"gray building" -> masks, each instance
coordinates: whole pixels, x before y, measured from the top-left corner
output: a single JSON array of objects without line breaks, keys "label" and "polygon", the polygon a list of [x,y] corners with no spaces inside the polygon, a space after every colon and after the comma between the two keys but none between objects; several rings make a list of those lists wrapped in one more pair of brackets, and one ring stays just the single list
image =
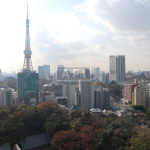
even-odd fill
[{"label": "gray building", "polygon": [[150,85],[145,85],[141,87],[141,91],[145,92],[145,106],[149,108],[150,106]]},{"label": "gray building", "polygon": [[46,78],[50,76],[50,65],[43,65],[44,75]]},{"label": "gray building", "polygon": [[104,109],[109,109],[110,107],[110,92],[106,89],[100,86],[101,87],[97,87],[94,91],[94,102],[95,106],[93,107],[98,108],[103,110]]},{"label": "gray building", "polygon": [[112,81],[125,82],[125,56],[123,55],[119,55],[117,56],[109,56],[109,80]]},{"label": "gray building", "polygon": [[85,79],[90,79],[90,70],[89,69],[85,69]]}]

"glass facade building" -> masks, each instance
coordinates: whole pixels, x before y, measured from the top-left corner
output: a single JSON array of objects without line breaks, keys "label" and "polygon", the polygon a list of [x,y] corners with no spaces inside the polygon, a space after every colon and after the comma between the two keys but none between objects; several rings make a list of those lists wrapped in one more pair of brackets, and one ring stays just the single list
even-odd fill
[{"label": "glass facade building", "polygon": [[33,73],[29,72],[31,73],[21,72],[23,73],[19,73],[17,74],[18,86],[18,105],[21,104],[26,104],[31,106],[35,106],[39,101],[39,80],[38,73],[32,72]]}]

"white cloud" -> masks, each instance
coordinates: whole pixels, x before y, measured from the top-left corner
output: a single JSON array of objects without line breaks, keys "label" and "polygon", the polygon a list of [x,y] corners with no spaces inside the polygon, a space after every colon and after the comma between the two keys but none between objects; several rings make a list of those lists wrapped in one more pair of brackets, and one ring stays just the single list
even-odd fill
[{"label": "white cloud", "polygon": [[127,36],[113,36],[112,39],[117,42],[123,42],[133,44],[150,44],[150,37],[146,35],[129,35]]},{"label": "white cloud", "polygon": [[149,19],[150,13],[150,9],[149,2],[145,0],[144,1],[140,0],[106,0],[86,0],[85,2],[79,5],[75,6],[74,7],[75,10],[79,12],[83,12],[87,13],[88,19],[93,19],[95,22],[100,23],[100,22],[106,25],[110,30],[111,31],[117,33],[131,33],[129,32],[135,33],[139,33],[150,32],[150,17]]}]

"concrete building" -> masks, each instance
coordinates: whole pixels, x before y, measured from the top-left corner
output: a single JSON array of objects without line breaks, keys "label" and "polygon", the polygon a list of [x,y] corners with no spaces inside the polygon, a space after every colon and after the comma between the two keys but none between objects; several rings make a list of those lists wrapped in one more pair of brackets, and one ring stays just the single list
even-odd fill
[{"label": "concrete building", "polygon": [[142,91],[141,87],[135,87],[134,89],[134,93],[132,93],[133,98],[131,99],[133,99],[132,104],[135,105],[141,104],[145,106],[145,92]]},{"label": "concrete building", "polygon": [[50,74],[50,65],[43,65],[44,75],[46,78],[49,78]]},{"label": "concrete building", "polygon": [[80,91],[76,91],[75,94],[75,105],[76,105],[81,108],[81,96]]},{"label": "concrete building", "polygon": [[108,89],[106,89],[101,86],[100,86],[94,90],[94,100],[95,106],[93,107],[98,108],[102,109],[100,110],[106,109],[107,111],[110,107],[110,91],[109,93]]},{"label": "concrete building", "polygon": [[117,74],[117,81],[120,82],[125,82],[125,56],[123,55],[118,55],[117,58],[117,67],[118,65],[117,69],[118,67]]},{"label": "concrete building", "polygon": [[124,89],[122,95],[123,99],[129,100],[127,101],[130,103],[134,102],[133,101],[132,93],[134,93],[134,88],[138,85],[132,84],[126,84],[124,87]]},{"label": "concrete building", "polygon": [[67,107],[70,107],[75,105],[75,99],[76,85],[63,85],[63,97],[67,97]]},{"label": "concrete building", "polygon": [[3,88],[0,88],[0,107],[11,107],[9,106],[13,105],[15,97],[15,93],[14,89],[8,87],[8,82],[6,81],[4,82],[3,83]]},{"label": "concrete building", "polygon": [[103,109],[107,109],[105,110],[110,109],[110,93],[108,89],[107,88],[103,88]]},{"label": "concrete building", "polygon": [[81,96],[81,108],[85,108],[90,109],[94,107],[94,81],[92,80],[79,80],[79,89]]},{"label": "concrete building", "polygon": [[99,75],[100,71],[100,68],[98,67],[96,68],[94,68],[94,75]]},{"label": "concrete building", "polygon": [[103,109],[103,88],[104,87],[100,86],[95,89],[94,90],[94,107],[97,108]]},{"label": "concrete building", "polygon": [[145,85],[141,87],[141,89],[144,93],[145,91],[145,106],[149,108],[150,108],[150,85]]},{"label": "concrete building", "polygon": [[85,79],[89,79],[90,81],[90,70],[89,69],[85,69]]},{"label": "concrete building", "polygon": [[125,82],[125,56],[123,55],[119,55],[117,56],[109,56],[109,80],[112,81]]}]

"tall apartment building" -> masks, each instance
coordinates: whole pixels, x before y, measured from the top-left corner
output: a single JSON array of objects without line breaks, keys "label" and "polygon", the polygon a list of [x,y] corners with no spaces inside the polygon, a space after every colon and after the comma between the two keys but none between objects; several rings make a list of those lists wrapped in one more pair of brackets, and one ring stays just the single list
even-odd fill
[{"label": "tall apartment building", "polygon": [[90,79],[90,70],[89,69],[85,69],[85,79]]},{"label": "tall apartment building", "polygon": [[145,106],[149,108],[150,108],[150,85],[145,85],[141,87],[141,89],[144,93],[145,91]]},{"label": "tall apartment building", "polygon": [[100,86],[101,87],[99,87],[94,90],[94,98],[95,108],[99,108],[103,110],[104,109],[109,109],[110,107],[110,91],[109,93],[108,89],[106,89]]},{"label": "tall apartment building", "polygon": [[109,109],[110,107],[110,93],[108,89],[106,88],[104,88],[103,91],[103,109]]},{"label": "tall apartment building", "polygon": [[134,93],[132,93],[133,98],[131,99],[133,99],[132,104],[135,105],[141,104],[145,106],[145,92],[142,91],[141,87],[135,87],[134,89]]},{"label": "tall apartment building", "polygon": [[117,56],[109,56],[109,80],[112,81],[125,82],[125,56],[123,55],[119,55]]},{"label": "tall apartment building", "polygon": [[132,93],[134,93],[134,88],[138,85],[132,84],[126,84],[124,87],[124,89],[122,95],[123,99],[129,100],[127,101],[130,103],[134,102],[133,101]]},{"label": "tall apartment building", "polygon": [[100,86],[95,89],[94,90],[94,107],[96,108],[103,109],[103,88],[104,87]]},{"label": "tall apartment building", "polygon": [[67,106],[70,107],[75,105],[75,99],[76,85],[63,85],[63,97],[67,97]]},{"label": "tall apartment building", "polygon": [[0,88],[0,106],[3,107],[11,107],[9,106],[13,105],[15,97],[15,93],[14,89],[8,87],[8,82],[6,81],[4,82],[3,83],[3,88]]},{"label": "tall apartment building", "polygon": [[79,89],[81,96],[81,108],[85,108],[90,109],[94,107],[94,81],[92,80],[79,80]]}]

